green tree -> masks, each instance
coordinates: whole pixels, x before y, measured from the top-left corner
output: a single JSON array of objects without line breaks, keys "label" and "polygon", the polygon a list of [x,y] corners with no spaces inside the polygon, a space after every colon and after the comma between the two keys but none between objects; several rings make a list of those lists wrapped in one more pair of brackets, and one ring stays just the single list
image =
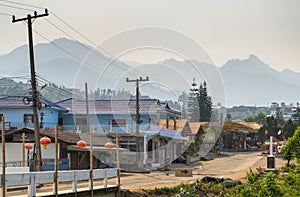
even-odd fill
[{"label": "green tree", "polygon": [[288,166],[290,162],[290,161],[295,158],[300,159],[300,127],[298,127],[293,136],[289,138],[287,144],[283,146],[282,150],[283,158],[288,161]]},{"label": "green tree", "polygon": [[255,122],[262,124],[265,124],[266,122],[266,114],[262,112],[260,112],[256,114],[255,117]]},{"label": "green tree", "polygon": [[187,112],[187,108],[188,98],[189,98],[187,94],[183,91],[182,93],[178,98],[178,102],[181,103],[181,114],[182,118],[187,119],[188,115]]},{"label": "green tree", "polygon": [[266,122],[266,114],[262,112],[259,112],[259,113],[253,116],[248,116],[243,120],[246,122],[254,122],[262,124],[265,124]]},{"label": "green tree", "polygon": [[296,126],[290,118],[285,124],[282,129],[283,133],[283,137],[286,139],[293,136],[295,131],[297,127]]},{"label": "green tree", "polygon": [[199,121],[199,109],[198,96],[199,98],[197,84],[195,83],[195,79],[194,77],[192,84],[192,88],[191,88],[188,96],[187,113],[187,117],[189,121]]},{"label": "green tree", "polygon": [[230,113],[227,113],[226,116],[226,120],[227,122],[231,122],[232,116]]},{"label": "green tree", "polygon": [[246,122],[255,122],[255,117],[253,116],[248,116],[243,120]]},{"label": "green tree", "polygon": [[287,162],[287,165],[290,166],[290,161],[294,159],[295,157],[294,145],[294,141],[288,141],[288,143],[287,144],[283,146],[281,153],[282,153],[284,161],[285,160],[287,160],[288,164]]},{"label": "green tree", "polygon": [[211,117],[212,109],[212,102],[211,98],[208,94],[207,89],[207,85],[205,81],[204,80],[203,84],[200,84],[198,91],[198,99],[200,115],[199,121],[209,122]]},{"label": "green tree", "polygon": [[300,107],[298,102],[297,105],[296,111],[295,109],[293,116],[292,114],[292,119],[293,119],[295,124],[298,126],[300,126]]}]

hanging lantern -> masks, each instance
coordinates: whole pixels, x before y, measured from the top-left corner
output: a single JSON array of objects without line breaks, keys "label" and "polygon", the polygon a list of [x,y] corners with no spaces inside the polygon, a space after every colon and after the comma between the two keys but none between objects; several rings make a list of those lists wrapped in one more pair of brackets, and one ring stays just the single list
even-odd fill
[{"label": "hanging lantern", "polygon": [[77,147],[80,148],[85,148],[86,146],[86,142],[82,140],[81,140],[77,142]]},{"label": "hanging lantern", "polygon": [[32,146],[34,145],[27,143],[24,145],[25,149],[27,149],[29,151],[30,150],[34,147]]},{"label": "hanging lantern", "polygon": [[112,143],[109,142],[105,144],[105,148],[110,149],[114,146]]},{"label": "hanging lantern", "polygon": [[44,150],[45,150],[47,146],[51,143],[51,139],[45,136],[44,137],[40,139],[40,144],[42,145],[43,149]]}]

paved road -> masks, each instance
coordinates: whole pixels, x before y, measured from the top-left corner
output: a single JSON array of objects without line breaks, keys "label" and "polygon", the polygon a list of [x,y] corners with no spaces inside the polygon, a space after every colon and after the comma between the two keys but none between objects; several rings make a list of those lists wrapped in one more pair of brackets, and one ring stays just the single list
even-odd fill
[{"label": "paved road", "polygon": [[[121,173],[121,189],[133,190],[148,189],[157,187],[168,186],[176,185],[185,182],[194,181],[202,178],[207,175],[217,176],[218,177],[222,176],[235,179],[241,179],[245,178],[247,172],[250,168],[254,169],[258,167],[266,168],[266,157],[260,155],[260,152],[253,152],[249,153],[228,153],[227,156],[220,157],[213,160],[207,161],[197,162],[189,166],[182,164],[173,164],[173,171],[169,171],[168,174],[165,172],[139,173]],[[188,168],[193,168],[193,177],[175,177],[174,169],[183,167]],[[28,192],[24,190],[22,191],[14,192],[10,192],[8,196],[12,196],[23,195]],[[40,192],[52,192],[52,185],[40,189]],[[70,189],[71,186],[68,184],[64,184],[59,186],[59,190],[64,189]],[[276,165],[280,167],[283,163],[282,159],[276,157]],[[82,183],[80,187],[86,187],[89,185],[86,183]],[[115,184],[116,180],[111,180],[109,184]],[[102,184],[100,181],[98,184]]]}]

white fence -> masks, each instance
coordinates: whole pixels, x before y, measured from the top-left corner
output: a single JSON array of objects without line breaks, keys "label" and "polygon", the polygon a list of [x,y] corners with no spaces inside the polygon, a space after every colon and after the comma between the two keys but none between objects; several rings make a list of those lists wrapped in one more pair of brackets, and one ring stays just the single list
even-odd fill
[{"label": "white fence", "polygon": [[[6,180],[5,182],[6,186],[5,190],[9,188],[24,186],[28,186],[28,196],[36,196],[36,186],[39,184],[49,184],[54,182],[54,171],[45,171],[43,172],[34,172],[22,173],[6,174]],[[78,181],[89,180],[90,176],[90,170],[71,170],[69,171],[58,171],[58,182],[61,183],[68,182],[72,182],[72,192],[76,193],[78,191],[77,184],[78,186]],[[114,169],[97,169],[93,170],[93,180],[99,179],[103,179],[103,187],[107,189],[108,183],[108,179],[117,177],[117,169],[113,168]],[[3,179],[0,179],[0,183],[1,181]]]}]

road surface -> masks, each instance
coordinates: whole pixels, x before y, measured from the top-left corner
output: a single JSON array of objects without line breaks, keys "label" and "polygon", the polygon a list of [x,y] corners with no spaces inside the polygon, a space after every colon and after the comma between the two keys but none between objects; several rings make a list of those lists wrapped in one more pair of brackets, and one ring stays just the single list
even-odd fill
[{"label": "road surface", "polygon": [[[209,161],[203,161],[194,163],[189,166],[185,164],[173,164],[171,170],[167,172],[162,172],[158,171],[149,173],[121,173],[121,186],[122,190],[139,191],[143,189],[154,189],[155,187],[172,186],[177,185],[181,183],[194,181],[208,175],[210,176],[230,178],[245,181],[246,172],[250,169],[249,168],[255,169],[259,167],[266,168],[267,161],[266,160],[266,156],[262,156],[260,152],[242,152],[240,153],[223,153],[228,156],[219,157]],[[175,177],[174,170],[177,168],[193,168],[193,177]],[[26,196],[28,190],[24,189],[25,190],[13,191],[9,192],[7,196]],[[44,192],[52,192],[52,185],[49,185],[38,190],[40,196]],[[70,184],[59,184],[59,190],[70,189]],[[283,165],[284,161],[280,158],[276,158],[276,166],[277,168]],[[88,182],[84,182],[79,186],[83,188],[88,188]],[[116,184],[116,179],[109,180],[109,184]],[[100,183],[95,182],[95,185],[102,184],[101,180]]]},{"label": "road surface", "polygon": [[[208,175],[209,176],[221,177],[222,176],[226,178],[238,179],[245,182],[245,177],[247,172],[250,168],[255,169],[259,167],[266,168],[267,163],[266,156],[262,156],[260,152],[252,152],[248,153],[242,152],[244,153],[227,153],[228,156],[219,157],[214,159],[215,160],[197,162],[190,166],[185,165],[181,164],[174,164],[172,168],[180,168],[184,167],[193,169],[193,177],[175,177],[174,171],[167,175],[165,172],[155,172],[148,174],[131,174],[129,173],[121,178],[121,188],[124,189],[132,190],[149,189],[157,187],[178,185],[179,183],[194,181]],[[276,167],[282,166],[284,162],[281,158],[276,158]]]}]

